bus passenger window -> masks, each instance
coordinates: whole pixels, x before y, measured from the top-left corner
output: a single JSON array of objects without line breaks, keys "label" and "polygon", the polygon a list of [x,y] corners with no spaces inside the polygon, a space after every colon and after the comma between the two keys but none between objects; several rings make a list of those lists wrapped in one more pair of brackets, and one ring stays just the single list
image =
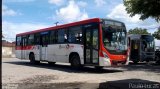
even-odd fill
[{"label": "bus passenger window", "polygon": [[54,32],[55,36],[55,43],[59,42],[58,41],[58,31],[56,31]]},{"label": "bus passenger window", "polygon": [[76,26],[78,27],[73,27],[69,29],[69,34],[68,41],[71,43],[81,43],[82,41],[82,30],[81,26]]},{"label": "bus passenger window", "polygon": [[58,41],[59,43],[63,43],[65,39],[64,38],[64,30],[58,30]]},{"label": "bus passenger window", "polygon": [[36,34],[35,35],[35,44],[38,45],[39,45],[40,41],[40,34],[38,33]]},{"label": "bus passenger window", "polygon": [[29,35],[28,38],[28,45],[33,45],[34,43],[34,35],[32,34],[33,35]]},{"label": "bus passenger window", "polygon": [[68,42],[67,30],[64,30],[64,42]]},{"label": "bus passenger window", "polygon": [[20,36],[16,38],[16,44],[17,46],[21,46],[21,37]]},{"label": "bus passenger window", "polygon": [[55,39],[56,35],[55,37],[55,31],[51,31],[50,36],[50,42],[51,44],[55,43]]}]

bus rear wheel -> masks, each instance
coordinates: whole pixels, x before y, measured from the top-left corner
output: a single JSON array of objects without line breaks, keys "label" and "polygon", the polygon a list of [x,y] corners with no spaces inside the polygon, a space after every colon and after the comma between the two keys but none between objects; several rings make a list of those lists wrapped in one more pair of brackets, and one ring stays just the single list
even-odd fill
[{"label": "bus rear wheel", "polygon": [[81,67],[80,58],[78,55],[73,55],[71,58],[71,66],[74,68],[80,68]]},{"label": "bus rear wheel", "polygon": [[35,58],[34,54],[32,53],[29,55],[30,63],[35,64],[39,64],[40,62],[41,61],[36,61]]}]

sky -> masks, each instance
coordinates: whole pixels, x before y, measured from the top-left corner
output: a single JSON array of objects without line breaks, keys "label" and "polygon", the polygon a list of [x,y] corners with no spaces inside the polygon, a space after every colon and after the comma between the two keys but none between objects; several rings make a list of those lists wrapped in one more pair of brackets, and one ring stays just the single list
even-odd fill
[{"label": "sky", "polygon": [[101,18],[107,18],[121,21],[125,23],[127,30],[132,29],[136,27],[144,28],[148,29],[148,32],[152,33],[157,30],[158,26],[160,26],[160,23],[158,23],[152,18],[147,19],[143,21],[138,19],[141,16],[137,15],[130,17],[127,13],[123,4],[123,0],[2,0],[2,33],[3,35],[6,39],[14,41],[15,39],[15,35],[18,33],[35,30],[42,28],[53,26],[55,26],[55,22],[59,21],[59,24],[64,24],[66,23],[78,21],[86,19],[98,17]]}]

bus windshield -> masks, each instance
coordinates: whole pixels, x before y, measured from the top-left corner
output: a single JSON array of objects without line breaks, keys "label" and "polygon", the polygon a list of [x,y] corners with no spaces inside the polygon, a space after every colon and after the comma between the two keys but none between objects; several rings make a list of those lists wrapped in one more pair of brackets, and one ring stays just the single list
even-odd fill
[{"label": "bus windshield", "polygon": [[103,33],[103,42],[105,47],[110,53],[115,54],[119,54],[126,53],[127,48],[127,44],[126,40],[127,42],[126,31],[125,27],[122,23],[118,22],[114,23],[115,22],[110,23],[112,22],[105,23],[107,22],[103,23],[102,27]]},{"label": "bus windshield", "polygon": [[141,47],[143,51],[150,52],[154,51],[154,37],[149,35],[142,35],[142,47]]}]

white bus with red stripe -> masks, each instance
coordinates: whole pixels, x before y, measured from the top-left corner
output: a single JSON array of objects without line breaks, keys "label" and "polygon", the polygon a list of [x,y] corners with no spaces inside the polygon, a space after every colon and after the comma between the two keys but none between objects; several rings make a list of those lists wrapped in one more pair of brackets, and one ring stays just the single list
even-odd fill
[{"label": "white bus with red stripe", "polygon": [[117,65],[121,64],[124,65],[128,63],[128,53],[127,44],[126,29],[124,23],[118,21],[106,19],[95,18],[72,23],[61,25],[51,27],[32,31],[18,34],[16,36],[16,57],[20,59],[28,59],[33,63],[38,63],[41,61],[45,61],[52,64],[57,63],[55,62],[71,63],[72,66],[77,67],[81,66],[82,65],[87,65],[99,67]]}]

